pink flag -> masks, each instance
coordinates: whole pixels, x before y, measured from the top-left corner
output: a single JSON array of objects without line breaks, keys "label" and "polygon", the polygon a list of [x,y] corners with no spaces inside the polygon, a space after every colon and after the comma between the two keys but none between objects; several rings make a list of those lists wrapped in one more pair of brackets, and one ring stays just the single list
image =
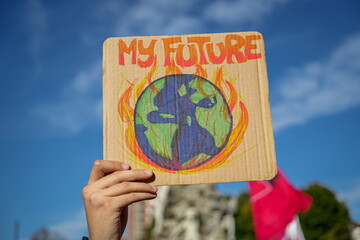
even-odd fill
[{"label": "pink flag", "polygon": [[278,167],[278,173],[272,180],[266,181],[259,181],[249,182],[250,192],[250,198],[252,205],[255,232],[258,240],[281,240],[284,236],[287,225],[292,221],[299,211],[305,211],[310,207],[312,199],[310,196],[294,188],[286,178],[280,169]]}]

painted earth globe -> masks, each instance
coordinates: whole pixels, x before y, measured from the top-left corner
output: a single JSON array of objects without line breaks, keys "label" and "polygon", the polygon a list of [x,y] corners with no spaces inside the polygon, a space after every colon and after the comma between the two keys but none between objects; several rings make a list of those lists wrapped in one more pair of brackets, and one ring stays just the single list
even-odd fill
[{"label": "painted earth globe", "polygon": [[163,168],[176,171],[196,168],[208,162],[223,150],[227,143],[232,129],[232,117],[227,102],[220,90],[212,83],[206,79],[197,75],[183,74],[176,74],[163,77],[154,81],[144,89],[137,101],[134,114],[135,130],[136,138],[139,145],[144,154],[155,164]]}]

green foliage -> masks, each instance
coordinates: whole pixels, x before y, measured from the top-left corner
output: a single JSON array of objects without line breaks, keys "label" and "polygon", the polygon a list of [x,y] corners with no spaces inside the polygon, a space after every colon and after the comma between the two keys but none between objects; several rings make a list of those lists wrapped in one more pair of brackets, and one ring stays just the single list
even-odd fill
[{"label": "green foliage", "polygon": [[[303,191],[312,196],[313,200],[311,208],[306,212],[299,213],[300,221],[306,240],[350,240],[350,231],[349,229],[351,222],[348,209],[344,203],[338,201],[334,193],[328,189],[318,184],[313,184]],[[235,214],[236,228],[236,239],[243,240],[254,240],[255,238],[252,216],[251,205],[249,200],[249,196],[246,192],[239,196],[237,210]]]},{"label": "green foliage", "polygon": [[143,235],[142,240],[153,240],[153,235],[152,235],[154,227],[155,227],[155,222],[156,221],[152,220],[151,224],[144,229],[144,231]]},{"label": "green foliage", "polygon": [[236,239],[247,240],[254,240],[255,238],[252,216],[251,205],[249,199],[249,194],[245,193],[244,193],[239,196],[237,210],[235,214],[236,230]]},{"label": "green foliage", "polygon": [[299,214],[301,224],[306,240],[350,240],[350,231],[349,229],[351,222],[348,209],[345,204],[337,200],[335,194],[328,189],[318,184],[313,184],[303,191],[314,197],[310,210]]}]

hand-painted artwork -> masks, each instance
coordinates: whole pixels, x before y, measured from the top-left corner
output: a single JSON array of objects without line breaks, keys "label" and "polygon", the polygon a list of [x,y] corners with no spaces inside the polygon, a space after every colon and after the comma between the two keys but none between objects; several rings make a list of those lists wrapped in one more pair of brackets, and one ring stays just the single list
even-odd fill
[{"label": "hand-painted artwork", "polygon": [[135,129],[137,142],[144,153],[152,163],[163,168],[171,170],[184,170],[193,169],[205,164],[223,150],[227,143],[232,129],[232,119],[229,107],[224,97],[218,88],[209,81],[197,75],[183,74],[176,74],[163,77],[150,84],[143,92],[137,102],[135,110]]},{"label": "hand-painted artwork", "polygon": [[[235,181],[270,178],[276,172],[271,125],[269,114],[267,81],[262,38],[257,32],[242,33],[144,37],[111,38],[104,43],[104,150],[105,158],[127,162],[137,168],[149,168],[155,170],[157,178],[154,184],[175,184]],[[248,134],[250,140],[247,144],[244,139]],[[249,106],[255,114],[249,115]],[[256,150],[260,147],[263,149],[264,143],[268,149]],[[263,159],[251,160],[255,156]],[[250,133],[247,128],[252,122]]]},{"label": "hand-painted artwork", "polygon": [[[168,73],[177,71],[177,74],[168,75],[153,81],[150,74],[141,82],[130,85],[120,98],[118,106],[120,119],[128,125],[126,145],[134,155],[138,158],[137,162],[145,167],[154,166],[158,171],[170,173],[180,173],[184,174],[211,170],[219,167],[225,163],[230,155],[242,141],[248,122],[248,114],[244,103],[239,100],[240,96],[230,81],[226,81],[223,77],[223,69],[219,68],[215,73],[212,82],[206,79],[206,74],[199,64],[195,74],[182,74],[180,69],[173,66],[168,69]],[[239,108],[236,118],[237,122],[234,127],[232,113],[235,108]],[[130,107],[129,99],[136,97],[135,109]],[[229,90],[225,96],[221,91],[226,85]],[[132,112],[133,118],[127,117]],[[131,93],[137,95],[132,97]],[[136,84],[136,91],[133,90]]]}]

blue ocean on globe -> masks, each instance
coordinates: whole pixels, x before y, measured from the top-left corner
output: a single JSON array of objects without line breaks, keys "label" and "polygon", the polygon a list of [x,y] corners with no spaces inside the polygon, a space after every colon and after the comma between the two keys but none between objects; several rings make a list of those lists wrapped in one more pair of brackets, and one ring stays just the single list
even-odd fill
[{"label": "blue ocean on globe", "polygon": [[176,74],[163,77],[151,83],[142,93],[137,101],[134,115],[136,139],[143,153],[155,164],[163,168],[176,171],[181,170],[193,169],[206,163],[223,150],[228,141],[232,126],[232,117],[225,99],[220,90],[212,83],[206,79],[196,75],[186,74]]}]

